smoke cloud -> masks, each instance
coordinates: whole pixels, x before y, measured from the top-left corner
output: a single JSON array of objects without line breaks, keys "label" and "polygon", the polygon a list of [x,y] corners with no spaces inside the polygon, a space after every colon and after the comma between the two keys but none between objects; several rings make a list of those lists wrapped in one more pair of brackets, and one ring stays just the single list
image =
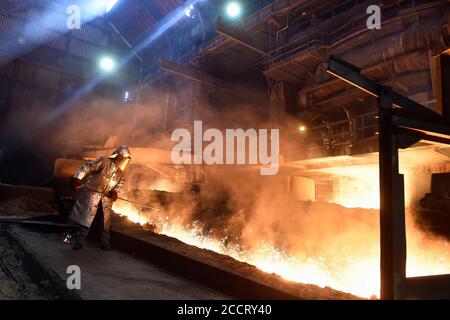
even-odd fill
[{"label": "smoke cloud", "polygon": [[[379,215],[377,209],[347,208],[340,205],[321,201],[300,201],[288,189],[288,172],[283,168],[277,176],[261,176],[257,167],[241,166],[203,166],[201,170],[203,178],[196,188],[187,187],[180,193],[158,193],[135,191],[128,194],[129,199],[148,205],[158,205],[160,210],[151,210],[118,203],[114,208],[118,213],[125,214],[132,212],[155,224],[158,232],[177,237],[186,242],[218,251],[257,266],[265,271],[277,273],[288,279],[327,286],[368,297],[379,292]],[[170,151],[173,144],[170,140],[170,128],[189,126],[190,120],[181,124],[169,116],[175,110],[165,110],[167,99],[176,99],[167,96],[164,90],[154,90],[142,102],[131,105],[98,99],[86,99],[73,106],[57,123],[48,124],[45,120],[46,108],[43,104],[39,111],[24,117],[23,110],[11,113],[3,132],[27,142],[28,148],[47,162],[53,162],[54,156],[69,155],[78,151],[85,145],[103,146],[108,136],[117,136],[116,145],[126,144],[132,147],[153,147]],[[418,230],[412,214],[408,214],[408,275],[449,272],[450,258],[448,242]],[[201,110],[201,120],[209,126],[221,129],[230,128],[273,128],[268,118],[268,108],[255,97],[255,101],[238,105],[231,101],[221,101],[221,108],[205,107]],[[282,151],[288,149],[291,144],[289,133],[298,128],[295,120],[286,115],[283,121],[277,125],[281,132],[280,141]],[[154,183],[143,177],[139,184],[144,187]],[[376,188],[368,193],[370,197],[377,193]],[[185,168],[186,172],[191,172],[194,166]]]}]

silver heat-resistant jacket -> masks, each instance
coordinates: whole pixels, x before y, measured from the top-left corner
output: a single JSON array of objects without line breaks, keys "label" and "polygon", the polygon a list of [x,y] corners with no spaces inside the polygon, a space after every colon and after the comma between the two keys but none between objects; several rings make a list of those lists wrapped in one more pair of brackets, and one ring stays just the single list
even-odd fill
[{"label": "silver heat-resistant jacket", "polygon": [[100,157],[83,165],[74,176],[75,179],[82,180],[87,177],[87,182],[78,196],[75,204],[70,215],[70,219],[86,227],[90,227],[100,204],[102,205],[104,220],[104,229],[109,231],[110,217],[111,217],[113,200],[107,197],[108,193],[112,191],[119,192],[124,183],[124,177],[125,173],[117,166],[113,159],[106,157]]}]

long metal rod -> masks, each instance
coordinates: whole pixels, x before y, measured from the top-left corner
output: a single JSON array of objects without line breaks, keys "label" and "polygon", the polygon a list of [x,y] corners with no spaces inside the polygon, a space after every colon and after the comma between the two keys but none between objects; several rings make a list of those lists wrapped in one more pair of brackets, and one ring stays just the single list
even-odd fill
[{"label": "long metal rod", "polygon": [[108,20],[108,23],[111,28],[116,34],[125,44],[136,57],[141,63],[142,64],[144,64],[144,60],[143,59],[139,54],[122,34],[112,22]]},{"label": "long metal rod", "polygon": [[136,205],[154,210],[158,210],[161,208],[159,207],[150,206],[143,204],[139,203],[134,201],[122,198],[117,198],[117,200],[125,201],[126,202]]}]

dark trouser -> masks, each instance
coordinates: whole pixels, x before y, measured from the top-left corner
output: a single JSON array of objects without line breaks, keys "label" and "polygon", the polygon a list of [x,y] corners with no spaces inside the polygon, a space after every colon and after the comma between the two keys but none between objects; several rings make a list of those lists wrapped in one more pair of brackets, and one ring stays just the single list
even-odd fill
[{"label": "dark trouser", "polygon": [[[99,210],[97,211],[97,215],[100,214],[102,218],[101,221],[101,228],[102,232],[101,237],[101,248],[105,250],[110,250],[110,228],[112,211],[111,208],[107,207],[103,211],[102,206],[99,206]],[[79,229],[76,232],[74,238],[74,244],[73,249],[81,249],[88,235],[90,228],[80,225]]]},{"label": "dark trouser", "polygon": [[72,248],[75,249],[81,249],[83,246],[85,239],[86,239],[89,232],[89,228],[85,227],[80,225],[78,230],[75,232],[74,239],[74,244]]},{"label": "dark trouser", "polygon": [[103,217],[102,221],[103,221],[101,240],[101,248],[105,250],[109,250],[110,248],[110,228],[111,224],[112,208],[112,201],[108,201],[104,203],[102,208],[101,211]]}]

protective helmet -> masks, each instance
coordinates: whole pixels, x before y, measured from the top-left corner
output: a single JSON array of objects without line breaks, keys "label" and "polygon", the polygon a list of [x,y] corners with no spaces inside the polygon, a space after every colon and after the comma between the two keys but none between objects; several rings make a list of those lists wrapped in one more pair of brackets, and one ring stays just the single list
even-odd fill
[{"label": "protective helmet", "polygon": [[122,171],[126,170],[131,160],[131,156],[129,150],[127,146],[121,146],[113,152],[111,156],[109,158],[113,159],[116,164]]},{"label": "protective helmet", "polygon": [[110,158],[114,159],[118,157],[118,156],[122,156],[120,157],[131,159],[131,155],[129,150],[127,146],[122,146],[117,149],[111,154]]}]

